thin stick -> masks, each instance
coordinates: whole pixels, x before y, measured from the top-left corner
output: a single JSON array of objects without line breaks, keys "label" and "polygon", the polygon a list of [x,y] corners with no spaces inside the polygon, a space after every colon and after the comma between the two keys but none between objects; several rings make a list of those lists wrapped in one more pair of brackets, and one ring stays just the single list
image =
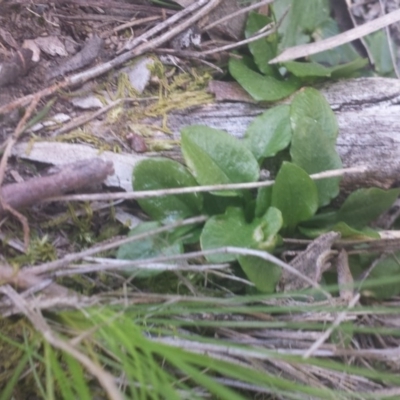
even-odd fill
[{"label": "thin stick", "polygon": [[[396,57],[394,53],[393,43],[390,31],[390,29],[387,25],[385,28],[386,38],[387,38],[390,55],[393,67],[397,78],[400,78],[399,70],[398,70]],[[379,0],[381,11],[384,15],[385,13],[385,5],[383,2],[383,0]]]},{"label": "thin stick", "polygon": [[[105,193],[59,196],[42,200],[46,202],[53,201],[93,201],[122,199],[126,200],[131,199],[139,199],[170,195],[205,192],[215,191],[236,190],[252,189],[271,186],[276,182],[274,180],[269,181],[242,183],[199,186],[158,190],[154,190],[131,192]],[[346,174],[361,174],[367,172],[369,168],[362,166],[358,167],[354,167],[334,170],[325,171],[320,173],[310,175],[311,179],[316,180],[324,179],[342,176]]]},{"label": "thin stick", "polygon": [[268,36],[275,32],[278,26],[274,26],[274,27],[266,31],[259,34],[243,40],[241,41],[230,44],[216,48],[205,51],[202,51],[200,54],[204,56],[213,54],[233,49],[238,48]]},{"label": "thin stick", "polygon": [[153,36],[172,25],[176,22],[185,17],[196,10],[201,7],[205,4],[207,0],[200,0],[195,2],[181,11],[176,13],[165,21],[156,25],[156,26],[146,32],[140,36],[132,40],[127,42],[123,48],[119,52],[118,50],[117,55],[125,50],[131,50],[135,47],[145,42]]},{"label": "thin stick", "polygon": [[28,267],[23,269],[22,272],[30,272],[36,275],[49,272],[65,266],[73,262],[78,261],[86,257],[118,247],[124,244],[130,243],[147,237],[174,229],[178,227],[204,222],[208,217],[203,216],[195,217],[169,224],[163,227],[155,229],[150,232],[145,232],[145,233],[110,242],[109,240],[99,244],[93,247],[77,253],[69,254],[58,260],[40,265],[36,267]]},{"label": "thin stick", "polygon": [[[175,255],[155,257],[146,259],[146,263],[158,263],[191,259],[201,257],[205,257],[218,254],[231,254],[257,257],[270,262],[284,269],[290,273],[298,277],[323,294],[326,298],[330,299],[331,295],[326,291],[322,289],[320,285],[290,265],[284,262],[275,256],[267,252],[258,250],[228,246],[220,248]],[[65,258],[73,258],[73,262],[86,257],[86,253],[94,254],[101,251],[97,246],[88,250],[68,256],[63,259],[36,267],[25,268],[22,272],[27,271],[32,274],[38,274],[47,273],[62,267],[65,268],[69,262]],[[145,260],[133,260],[125,263],[124,268],[128,268],[143,264]],[[121,269],[120,265],[111,263],[103,269],[112,270]],[[131,239],[140,240],[144,234],[131,237],[123,240]],[[115,242],[110,245],[110,249],[121,245]],[[101,266],[95,266],[95,270],[102,270]]]},{"label": "thin stick", "polygon": [[394,23],[400,21],[400,10],[396,10],[388,14],[350,30],[329,38],[308,44],[297,46],[287,49],[277,57],[268,62],[271,64],[280,63],[290,61],[298,58],[305,57],[325,51],[339,46],[360,38]]},{"label": "thin stick", "polygon": [[325,330],[323,334],[314,343],[303,355],[301,358],[306,359],[312,356],[330,336],[335,329],[346,319],[348,313],[358,302],[360,298],[360,294],[358,292],[350,301],[346,310],[339,313],[335,320],[327,330]]},{"label": "thin stick", "polygon": [[[3,156],[0,162],[0,188],[2,184],[4,179],[8,159],[11,154],[11,150],[14,145],[18,140],[20,136],[23,132],[27,121],[30,117],[35,109],[41,97],[37,95],[33,97],[31,104],[27,108],[23,117],[19,122],[12,136],[8,140],[4,151]],[[7,210],[18,219],[21,224],[23,228],[24,238],[24,242],[25,250],[27,250],[29,246],[29,227],[28,223],[27,218],[20,213],[9,205],[5,201],[0,190],[0,209]]]}]

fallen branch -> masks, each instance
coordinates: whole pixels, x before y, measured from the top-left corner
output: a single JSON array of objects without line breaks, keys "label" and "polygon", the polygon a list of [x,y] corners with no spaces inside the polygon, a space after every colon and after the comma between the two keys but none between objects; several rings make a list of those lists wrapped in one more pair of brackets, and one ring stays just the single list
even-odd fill
[{"label": "fallen branch", "polygon": [[[97,158],[90,160],[86,160],[71,164],[65,167],[59,172],[55,174],[47,176],[34,178],[25,182],[6,185],[3,186],[0,191],[3,202],[14,209],[20,209],[30,206],[48,198],[79,189],[86,186],[101,183],[106,177],[114,172],[112,163]],[[0,206],[0,215],[5,213],[4,207]]]}]

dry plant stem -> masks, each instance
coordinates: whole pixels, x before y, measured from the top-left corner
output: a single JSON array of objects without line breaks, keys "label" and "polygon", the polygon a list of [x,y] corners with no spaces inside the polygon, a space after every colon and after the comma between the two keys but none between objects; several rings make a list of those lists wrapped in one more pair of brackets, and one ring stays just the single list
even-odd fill
[{"label": "dry plant stem", "polygon": [[[399,71],[397,66],[396,57],[394,53],[393,42],[391,37],[390,30],[388,26],[385,27],[386,38],[387,38],[390,55],[393,67],[394,70],[397,78],[400,78],[400,76]],[[385,5],[383,1],[384,0],[379,0],[381,10],[382,14],[385,14]]]},{"label": "dry plant stem", "polygon": [[2,210],[4,211],[6,210],[16,217],[21,224],[23,228],[24,240],[24,246],[27,250],[29,246],[29,227],[27,219],[15,209],[15,205],[5,196],[1,187],[2,183],[4,179],[8,159],[11,153],[11,150],[14,145],[23,131],[27,121],[36,107],[40,99],[40,97],[36,95],[33,99],[30,105],[25,112],[24,116],[19,122],[12,136],[8,140],[4,151],[3,156],[0,162],[0,215]]},{"label": "dry plant stem", "polygon": [[348,305],[347,310],[339,313],[335,320],[328,329],[327,328],[324,332],[316,342],[303,354],[303,358],[306,359],[312,356],[315,352],[317,350],[325,343],[336,328],[345,320],[349,310],[351,310],[358,303],[360,298],[360,294],[358,292],[351,300]]},{"label": "dry plant stem", "polygon": [[87,371],[95,377],[106,392],[109,398],[113,400],[124,400],[124,397],[118,389],[114,381],[114,377],[104,370],[103,368],[96,364],[82,352],[66,341],[58,337],[51,329],[43,317],[40,312],[34,310],[24,298],[20,295],[10,286],[7,286],[0,289],[30,321],[36,329],[37,331],[41,333],[46,341],[55,348],[61,350],[70,355],[78,361],[85,367]]},{"label": "dry plant stem", "polygon": [[207,0],[201,0],[195,2],[181,11],[176,13],[165,21],[156,25],[155,27],[146,32],[140,36],[132,40],[125,44],[124,48],[120,50],[117,54],[125,50],[131,50],[135,47],[145,42],[153,36],[172,25],[176,22],[185,17],[196,10],[201,7],[205,4]]},{"label": "dry plant stem", "polygon": [[[0,285],[11,284],[21,289],[29,289],[36,286],[41,284],[43,281],[43,279],[31,273],[15,269],[9,266],[4,265],[0,265]],[[55,296],[67,296],[71,293],[66,288],[54,283],[52,283],[44,289],[44,293],[48,295]]]},{"label": "dry plant stem", "polygon": [[[245,248],[229,247],[222,247],[222,248],[188,253],[177,255],[157,257],[146,259],[146,263],[158,263],[163,262],[184,260],[218,254],[225,254],[248,255],[257,257],[273,263],[287,271],[291,274],[295,275],[320,292],[327,298],[331,300],[331,295],[320,287],[320,285],[308,277],[302,274],[293,267],[267,252]],[[126,243],[128,243],[159,233],[160,230],[165,231],[173,225],[152,231],[144,234],[137,235],[108,244],[109,245],[95,247],[82,252],[69,255],[60,260],[34,267],[24,268],[23,271],[27,271],[33,274],[40,274],[47,273],[66,266],[72,262],[80,260],[86,257],[97,253],[104,250],[101,248],[111,249]],[[118,270],[122,267],[117,264],[111,263],[104,266],[94,266],[92,270],[88,267],[84,269],[87,272],[92,272],[104,270]],[[127,269],[144,264],[143,259],[124,262],[123,269]]]},{"label": "dry plant stem", "polygon": [[[400,231],[391,230],[389,231],[380,231],[381,239],[348,240],[350,239],[340,240],[336,241],[333,246],[334,249],[347,249],[347,252],[351,254],[357,254],[371,252],[391,252],[399,250],[400,246],[400,236],[399,238]],[[311,244],[312,240],[296,239],[287,238],[282,240],[285,244],[294,245],[292,244],[301,245],[306,245]],[[366,245],[365,249],[351,250],[360,245]],[[392,235],[388,237],[381,237],[387,234]]]},{"label": "dry plant stem", "polygon": [[37,105],[41,97],[37,95],[34,96],[30,105],[26,111],[23,118],[19,122],[12,136],[7,140],[7,144],[4,151],[3,156],[0,163],[0,187],[1,187],[4,177],[8,159],[11,153],[11,150],[14,144],[16,143],[24,128],[28,119],[29,119]]},{"label": "dry plant stem", "polygon": [[276,31],[278,26],[276,26],[271,29],[264,32],[241,41],[216,48],[201,52],[200,54],[203,56],[211,55],[217,53],[238,48],[253,42],[270,35]]},{"label": "dry plant stem", "polygon": [[[267,25],[258,32],[259,33],[251,37],[241,41],[231,44],[217,48],[202,52],[201,53],[202,56],[205,56],[237,48],[238,48],[268,36],[276,32],[289,11],[288,7],[287,10],[283,14],[280,19],[275,25],[273,23]],[[264,31],[272,25],[274,25],[272,28]]]},{"label": "dry plant stem", "polygon": [[[50,297],[38,296],[29,299],[30,301],[37,310],[46,309],[58,310],[63,309],[82,309],[88,307],[92,307],[99,303],[99,299],[94,296],[89,297],[77,296],[73,296],[72,297],[70,293],[68,296],[59,296],[55,295]],[[16,306],[12,306],[7,298],[7,302],[3,300],[0,304],[0,314],[4,317],[8,317],[13,315],[20,314],[19,310]],[[25,292],[20,295],[25,297]]]},{"label": "dry plant stem", "polygon": [[[138,20],[130,21],[124,24],[118,26],[111,31],[115,33],[125,29],[128,28],[146,23],[158,20],[162,17],[160,16],[150,16],[152,17],[143,18]],[[150,31],[146,32],[147,33]]]},{"label": "dry plant stem", "polygon": [[90,160],[85,160],[66,166],[59,172],[52,175],[34,178],[24,182],[6,185],[0,189],[0,195],[3,201],[0,205],[0,216],[10,208],[18,209],[27,207],[41,201],[47,197],[50,197],[63,192],[74,190],[90,185],[103,182],[106,177],[114,172],[112,163],[104,161],[98,158]]},{"label": "dry plant stem", "polygon": [[261,6],[270,4],[274,2],[274,0],[264,0],[259,2],[243,8],[238,11],[237,11],[210,24],[203,28],[204,31],[207,31],[212,28],[233,18],[237,16],[257,8],[261,7]]},{"label": "dry plant stem", "polygon": [[[138,271],[142,270],[151,271],[181,271],[204,272],[227,269],[231,266],[229,264],[215,265],[212,264],[208,265],[179,265],[175,264],[158,262],[154,263],[143,260],[143,262],[134,265],[129,261],[109,259],[102,262],[95,260],[95,263],[88,264],[70,265],[68,269],[56,272],[53,276],[60,277],[70,275],[77,275],[112,270],[128,270],[134,268]],[[131,273],[134,275],[136,270]],[[84,260],[88,260],[87,256]],[[246,284],[249,284],[248,280]]]},{"label": "dry plant stem", "polygon": [[[162,190],[155,190],[131,192],[129,193],[123,192],[106,194],[102,193],[82,195],[71,195],[55,197],[47,199],[46,201],[90,201],[124,199],[138,199],[155,197],[169,195],[204,192],[226,190],[252,189],[271,186],[274,185],[275,181],[264,181],[260,182],[256,182],[232,184],[213,185],[166,189]],[[367,167],[362,166],[360,167],[356,167],[326,171],[316,174],[309,175],[313,180],[317,180],[335,177],[352,174],[362,174],[368,171]]]},{"label": "dry plant stem", "polygon": [[109,104],[94,112],[87,114],[89,115],[84,115],[73,120],[68,123],[64,124],[63,127],[53,132],[51,136],[57,136],[69,132],[69,131],[89,122],[112,109],[113,108],[125,102],[143,102],[151,100],[158,100],[158,97],[148,97],[146,98],[122,98],[115,101]]},{"label": "dry plant stem", "polygon": [[272,64],[285,62],[319,53],[323,51],[331,49],[360,38],[394,23],[400,21],[400,9],[392,12],[374,20],[330,38],[304,45],[295,46],[286,50],[277,57],[273,59],[268,63]]},{"label": "dry plant stem", "polygon": [[71,85],[69,81],[65,79],[65,81],[52,85],[38,92],[22,97],[0,107],[0,115],[9,113],[17,108],[24,107],[32,101],[33,101],[36,96],[43,98],[53,94],[59,90],[67,88]]},{"label": "dry plant stem", "polygon": [[87,123],[107,112],[122,102],[122,99],[119,99],[100,109],[88,115],[84,115],[75,119],[69,123],[63,125],[63,127],[57,130],[52,133],[52,137],[60,135],[70,131],[70,130],[78,128],[78,127]]},{"label": "dry plant stem", "polygon": [[69,254],[59,260],[52,262],[46,263],[36,267],[28,267],[23,269],[23,270],[37,275],[53,271],[66,266],[71,263],[82,259],[89,256],[118,247],[124,244],[133,242],[159,233],[165,232],[178,227],[183,226],[205,222],[208,218],[204,216],[199,216],[169,224],[163,227],[138,235],[110,242],[108,241],[97,244],[96,246],[77,253]]},{"label": "dry plant stem", "polygon": [[24,249],[25,253],[28,249],[30,240],[29,241],[30,232],[29,228],[28,219],[22,214],[18,212],[18,211],[5,201],[4,202],[1,192],[1,188],[0,190],[0,214],[1,216],[1,212],[7,212],[14,216],[21,224],[23,229],[24,247]]},{"label": "dry plant stem", "polygon": [[[190,17],[184,21],[179,25],[171,29],[159,37],[154,39],[152,42],[142,44],[142,45],[135,49],[139,52],[142,48],[147,49],[144,51],[149,51],[154,49],[173,38],[183,31],[189,28],[200,19],[206,15],[222,1],[220,0],[209,0],[209,2],[194,15]],[[198,0],[198,3],[204,4],[206,0]]]},{"label": "dry plant stem", "polygon": [[[352,10],[353,6],[351,3],[352,0],[343,0],[346,4],[348,12],[349,17],[352,23],[352,28],[358,26],[357,22],[353,14]],[[363,49],[366,53],[369,61],[371,65],[375,64],[373,55],[372,54],[366,42],[364,37],[363,37],[359,39],[363,47]],[[349,26],[346,30],[350,29]]]}]

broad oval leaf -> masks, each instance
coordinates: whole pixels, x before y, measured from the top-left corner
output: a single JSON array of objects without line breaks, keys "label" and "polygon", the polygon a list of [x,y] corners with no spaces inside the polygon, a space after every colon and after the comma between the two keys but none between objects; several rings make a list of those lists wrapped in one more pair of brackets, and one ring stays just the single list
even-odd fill
[{"label": "broad oval leaf", "polygon": [[341,207],[338,213],[337,219],[348,224],[353,228],[360,229],[364,227],[374,220],[384,212],[389,209],[400,194],[400,189],[383,190],[378,188],[370,188],[368,189],[360,189],[350,194]]},{"label": "broad oval leaf", "polygon": [[312,62],[302,62],[292,61],[283,64],[289,72],[296,76],[301,78],[314,77],[330,77],[332,68],[328,68],[320,64]]},{"label": "broad oval leaf", "polygon": [[368,59],[358,58],[353,61],[345,64],[339,65],[333,68],[332,69],[331,75],[332,79],[349,78],[355,75],[355,73],[359,71],[363,68],[368,65]]},{"label": "broad oval leaf", "polygon": [[283,99],[295,92],[300,86],[300,81],[296,78],[281,81],[276,79],[271,76],[264,76],[248,68],[243,61],[233,58],[229,59],[229,72],[246,91],[257,101],[275,101]]},{"label": "broad oval leaf", "polygon": [[291,140],[292,134],[291,125],[289,116],[290,108],[288,105],[279,105],[268,110],[253,120],[247,129],[245,139],[244,138],[246,144],[260,163],[264,157],[271,157],[288,146]]},{"label": "broad oval leaf", "polygon": [[283,19],[282,23],[279,27],[279,32],[282,36],[281,47],[283,49],[300,44],[306,43],[310,41],[310,37],[313,33],[319,36],[319,32],[315,32],[323,22],[329,17],[330,11],[329,0],[281,0],[279,1],[275,1],[273,5],[275,15],[277,20]]},{"label": "broad oval leaf", "polygon": [[261,187],[258,191],[256,200],[255,211],[255,215],[256,217],[260,217],[265,214],[265,213],[271,205],[272,190],[272,186],[268,186],[266,187]]},{"label": "broad oval leaf", "polygon": [[[279,239],[277,234],[282,225],[282,216],[279,210],[271,207],[262,218],[254,219],[250,224],[245,220],[244,211],[240,208],[228,208],[224,215],[214,216],[207,221],[203,229],[200,240],[202,250],[207,250],[229,246],[251,248],[255,248],[272,251]],[[216,254],[206,257],[208,261],[217,263],[233,261],[237,259],[237,256],[233,254]]]},{"label": "broad oval leaf", "polygon": [[281,211],[277,208],[273,207],[269,207],[267,211],[260,220],[260,224],[258,228],[257,228],[260,232],[259,236],[255,236],[257,242],[257,246],[259,249],[266,250],[270,252],[275,248],[279,239],[278,233],[281,229],[283,225],[283,219]]},{"label": "broad oval leaf", "polygon": [[[296,95],[291,105],[290,116],[293,130],[290,152],[293,163],[301,167],[309,174],[335,169],[341,168],[342,164],[335,147],[338,130],[336,118],[325,98],[315,89],[307,88]],[[338,195],[339,189],[340,178],[330,178],[328,179],[318,180],[316,183],[318,189],[319,199],[319,207],[328,204],[332,199]]]},{"label": "broad oval leaf", "polygon": [[370,228],[361,230],[357,230],[351,227],[344,222],[340,222],[334,225],[328,225],[324,227],[316,228],[312,228],[303,226],[299,226],[298,229],[300,233],[309,238],[314,239],[318,237],[327,232],[334,231],[340,233],[342,238],[350,238],[353,240],[364,240],[374,238],[378,239],[380,237],[378,233]]},{"label": "broad oval leaf", "polygon": [[[254,283],[257,289],[263,292],[271,293],[274,292],[281,275],[281,268],[272,263],[258,257],[248,256],[241,256],[237,258],[241,267],[250,281]],[[257,242],[257,248],[271,252],[273,251],[279,239],[278,233],[282,226],[283,222],[281,211],[271,206],[260,220],[261,222],[255,231],[255,235]],[[257,236],[259,237],[257,241]]]},{"label": "broad oval leaf", "polygon": [[[181,133],[181,146],[183,155],[188,166],[199,184],[204,185],[223,184],[247,182],[257,181],[259,176],[259,167],[257,162],[252,153],[237,139],[223,131],[203,126],[191,126],[183,129]],[[226,196],[238,195],[240,192],[230,191],[222,191],[214,193],[219,195]]]},{"label": "broad oval leaf", "polygon": [[[312,55],[308,58],[312,61],[325,64],[324,65],[337,66],[345,64],[353,61],[359,58],[359,54],[355,48],[351,43],[346,43],[346,44]],[[341,31],[338,26],[337,22],[331,18],[327,18],[323,23],[318,26],[318,36],[319,40],[321,40],[334,36],[338,35]]]},{"label": "broad oval leaf", "polygon": [[342,238],[350,238],[353,240],[364,240],[373,238],[377,239],[381,238],[378,232],[370,228],[368,228],[361,230],[354,229],[344,222],[339,222],[333,226],[332,230],[340,233]]},{"label": "broad oval leaf", "polygon": [[[156,190],[163,189],[197,186],[197,182],[187,169],[178,162],[164,158],[153,158],[140,161],[133,170],[133,187],[134,191]],[[202,195],[198,193],[185,194],[162,196],[138,200],[139,204],[144,211],[155,220],[161,220],[168,219],[173,220],[201,214],[203,199]]]},{"label": "broad oval leaf", "polygon": [[379,76],[390,76],[393,72],[393,65],[390,47],[386,32],[383,30],[379,30],[381,31],[373,32],[365,37],[365,41],[370,52],[374,60],[374,69]]},{"label": "broad oval leaf", "polygon": [[[372,293],[377,299],[389,299],[399,295],[400,291],[400,266],[399,262],[400,252],[395,252],[378,262],[369,274],[367,278],[363,283],[362,292],[366,291],[368,295]],[[373,284],[373,286],[369,288],[369,284]]]},{"label": "broad oval leaf", "polygon": [[291,163],[284,162],[281,167],[277,175],[272,191],[272,206],[278,208],[282,213],[284,226],[288,227],[289,231],[293,231],[299,222],[307,220],[313,216],[317,210],[318,206],[318,193],[315,183],[303,169]]},{"label": "broad oval leaf", "polygon": [[312,126],[316,126],[322,130],[332,145],[336,144],[336,137],[337,139],[339,129],[336,117],[326,99],[318,90],[311,88],[305,88],[295,95],[291,104],[290,115],[291,122],[294,135],[304,134],[303,130],[308,127]]},{"label": "broad oval leaf", "polygon": [[350,77],[356,72],[363,68],[367,65],[368,61],[369,60],[358,58],[353,61],[346,64],[342,64],[335,67],[326,67],[321,64],[313,62],[298,62],[294,61],[285,63],[285,66],[291,73],[300,78],[325,77],[330,77],[333,79],[337,79],[341,78]]},{"label": "broad oval leaf", "polygon": [[275,292],[276,287],[282,273],[281,268],[274,264],[266,260],[262,259],[258,257],[250,256],[240,256],[238,259],[240,265],[242,269],[245,273],[247,277],[255,286],[259,291],[266,293],[271,293]]},{"label": "broad oval leaf", "polygon": [[[149,235],[148,237],[120,246],[117,252],[117,258],[124,260],[135,260],[146,259],[161,256],[169,256],[183,253],[183,246],[181,240],[175,240],[171,234],[171,233],[166,232],[154,235]],[[153,221],[151,222],[145,222],[138,225],[129,232],[128,236],[133,236],[149,232],[162,226],[159,222]],[[143,270],[133,267],[128,270],[121,271],[125,274],[131,275],[133,272],[138,271],[136,276],[142,278],[156,275],[164,271],[161,270]]]},{"label": "broad oval leaf", "polygon": [[[239,208],[228,208],[225,214],[212,217],[207,221],[204,227],[200,238],[200,242],[202,250],[209,250],[229,246],[250,248],[256,245],[258,239],[253,235],[258,223],[248,224],[245,220],[243,210]],[[237,256],[233,254],[216,254],[212,255],[206,256],[207,260],[211,262],[218,263],[228,262],[236,260]]]},{"label": "broad oval leaf", "polygon": [[[279,73],[276,66],[269,65],[269,61],[277,55],[277,33],[270,35],[267,37],[249,43],[248,45],[249,49],[260,72],[266,75],[279,76]],[[264,15],[250,11],[247,21],[245,31],[246,38],[249,38],[258,32],[268,24],[272,22],[272,19]]]}]

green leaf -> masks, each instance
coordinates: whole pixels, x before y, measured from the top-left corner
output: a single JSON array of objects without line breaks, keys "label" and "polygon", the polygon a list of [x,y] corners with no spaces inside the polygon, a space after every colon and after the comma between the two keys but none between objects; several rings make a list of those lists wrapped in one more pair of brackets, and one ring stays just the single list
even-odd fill
[{"label": "green leaf", "polygon": [[380,237],[378,233],[377,232],[370,229],[360,230],[355,229],[351,227],[347,224],[343,222],[338,222],[340,223],[335,224],[331,230],[341,233],[341,237],[344,238],[350,238],[354,240],[364,240],[374,238],[378,239]]},{"label": "green leaf", "polygon": [[258,257],[250,256],[240,256],[238,259],[241,267],[250,281],[255,284],[256,288],[260,291],[266,293],[273,293],[280,278],[282,272],[280,267],[272,263]]},{"label": "green leaf", "polygon": [[372,293],[377,299],[390,299],[400,294],[400,265],[399,261],[400,257],[400,251],[390,255],[378,262],[364,282],[362,288],[368,287],[370,283],[377,281],[375,285],[367,290],[367,292]]},{"label": "green leaf", "polygon": [[[290,113],[293,132],[290,151],[293,163],[301,167],[309,174],[343,167],[335,146],[338,129],[336,118],[325,98],[315,89],[308,88],[299,92],[295,97],[291,105]],[[340,178],[330,178],[328,179],[320,180],[316,182],[319,196],[319,206],[327,205],[339,192],[339,188]]]},{"label": "green leaf", "polygon": [[284,65],[291,73],[300,78],[325,77],[331,77],[332,79],[347,78],[351,77],[356,72],[360,70],[365,67],[368,63],[367,59],[358,58],[353,61],[346,64],[339,65],[334,67],[326,67],[320,64],[313,62],[298,62],[294,61],[285,63]]},{"label": "green leaf", "polygon": [[[183,129],[181,133],[181,142],[182,152],[186,162],[199,184],[204,185],[225,184],[257,181],[259,176],[259,169],[258,164],[252,153],[237,139],[223,131],[203,126],[191,126]],[[223,196],[233,196],[241,193],[237,191],[221,191],[214,193]]]},{"label": "green leaf", "polygon": [[314,182],[303,169],[291,163],[284,162],[276,178],[272,193],[272,206],[278,208],[282,213],[284,224],[292,232],[299,222],[307,220],[313,216],[317,210],[318,206],[318,195],[316,186]]},{"label": "green leaf", "polygon": [[332,67],[332,71],[331,75],[332,79],[349,78],[353,76],[357,72],[364,68],[368,63],[368,59],[358,58],[353,61],[346,64],[339,65],[333,68]]},{"label": "green leaf", "polygon": [[[239,256],[238,260],[243,270],[250,281],[254,283],[257,289],[263,292],[271,293],[275,291],[275,287],[279,280],[281,275],[281,268],[272,263],[258,257],[248,256]],[[266,251],[272,252],[276,245],[279,239],[278,233],[282,226],[283,222],[281,211],[276,208],[270,207],[263,217],[260,219],[261,223],[257,228],[254,235],[258,243],[257,248]]]},{"label": "green leaf", "polygon": [[[267,37],[258,40],[248,44],[249,49],[260,72],[266,75],[279,76],[279,73],[276,67],[268,64],[271,59],[277,56],[277,37],[275,33]],[[268,24],[272,22],[272,19],[266,16],[254,12],[250,12],[247,21],[245,32],[246,39],[247,38],[251,37]]]},{"label": "green leaf", "polygon": [[290,111],[290,107],[287,105],[279,105],[268,110],[253,120],[247,129],[245,137],[245,143],[250,149],[258,161],[262,161],[262,158],[271,157],[288,146],[292,137],[292,133],[289,115]]},{"label": "green leaf", "polygon": [[[200,238],[200,242],[202,250],[207,250],[229,246],[251,248],[257,244],[257,237],[255,237],[255,231],[258,225],[258,221],[254,222],[251,224],[247,223],[244,216],[243,210],[238,208],[228,208],[225,214],[212,217],[207,221],[204,227]],[[230,262],[236,260],[237,256],[233,254],[217,254],[206,257],[208,261],[216,263]]]},{"label": "green leaf", "polygon": [[256,201],[255,214],[256,217],[260,217],[266,213],[267,209],[271,206],[272,198],[272,186],[266,186],[268,187],[263,187],[258,190]]},{"label": "green leaf", "polygon": [[277,208],[273,207],[269,207],[267,211],[260,219],[256,219],[255,221],[261,221],[255,232],[255,238],[257,242],[257,248],[271,252],[275,247],[279,239],[278,234],[283,225],[283,217],[281,211]]},{"label": "green leaf", "polygon": [[393,73],[393,65],[392,58],[390,54],[390,48],[385,30],[379,30],[381,31],[374,32],[366,36],[365,38],[368,48],[371,53],[373,58],[375,71],[381,76],[391,76]]},{"label": "green leaf", "polygon": [[301,131],[310,126],[314,125],[323,130],[326,136],[332,145],[336,144],[336,139],[338,135],[338,123],[335,115],[331,109],[329,104],[323,95],[318,90],[311,88],[305,88],[297,93],[293,100],[291,105],[290,116],[292,123],[292,128],[296,131],[296,135],[303,132]]},{"label": "green leaf", "polygon": [[[166,232],[154,235],[150,235],[146,238],[129,243],[120,246],[117,252],[117,258],[124,260],[139,260],[162,256],[167,256],[181,254],[183,253],[183,248],[181,240],[174,240],[171,233]],[[131,230],[128,235],[129,237],[149,232],[160,227],[162,225],[158,222],[153,221],[151,222],[145,222],[140,224]],[[163,271],[157,270],[139,270],[137,277],[147,277],[157,275]],[[122,273],[130,275],[139,269],[133,267],[128,270],[122,271]]]},{"label": "green leaf", "polygon": [[[73,387],[69,384],[71,378],[66,376],[65,370],[61,366],[57,356],[54,351],[51,347],[46,345],[46,351],[49,361],[49,367],[50,365],[54,375],[55,381],[60,392],[61,397],[65,399],[71,398],[71,399],[76,397],[73,391]],[[47,396],[52,397],[49,392]]]},{"label": "green leaf", "polygon": [[[271,251],[275,246],[279,238],[277,235],[282,226],[282,216],[280,211],[271,207],[262,218],[254,219],[250,224],[246,220],[243,210],[238,208],[228,208],[224,215],[214,216],[207,221],[203,229],[200,240],[202,250],[206,250],[225,247],[228,246],[250,248],[256,248]],[[237,256],[233,254],[217,254],[206,257],[208,261],[217,263],[228,262],[236,260]]]},{"label": "green leaf", "polygon": [[[315,215],[309,220],[301,224],[303,228],[310,229],[322,229],[323,234],[327,228],[327,231],[331,230],[333,225],[338,222],[337,215],[337,210],[331,211],[327,211],[321,212]],[[321,233],[320,234],[316,235],[319,236]]]},{"label": "green leaf", "polygon": [[73,384],[74,389],[77,396],[71,398],[77,397],[81,400],[89,400],[93,398],[90,393],[89,389],[87,385],[87,381],[85,381],[85,374],[82,365],[74,358],[68,354],[64,354],[63,358],[68,366],[68,370],[70,371],[71,376],[70,380]]},{"label": "green leaf", "polygon": [[300,87],[300,81],[296,78],[283,81],[278,80],[270,76],[264,76],[248,68],[243,61],[233,58],[229,59],[229,71],[233,78],[237,80],[240,85],[257,101],[275,101],[283,99],[287,97],[294,92]]},{"label": "green leaf", "polygon": [[377,239],[380,237],[378,233],[372,229],[366,228],[361,230],[357,230],[351,227],[344,222],[340,222],[334,225],[328,225],[324,227],[314,228],[299,226],[299,231],[305,236],[309,238],[314,239],[320,236],[325,233],[332,231],[339,232],[342,238],[350,238],[353,240],[358,240]]},{"label": "green leaf", "polygon": [[374,220],[384,212],[389,209],[400,194],[400,189],[383,190],[376,188],[371,188],[367,189],[360,189],[352,193],[346,200],[341,207],[338,213],[338,220],[346,223],[354,228],[359,229],[364,227]]},{"label": "green leaf", "polygon": [[[325,64],[325,65],[334,66],[348,63],[360,58],[359,55],[355,48],[350,43],[346,43],[346,44],[312,55],[308,58],[312,61]],[[331,18],[327,18],[323,23],[318,26],[313,35],[314,40],[322,40],[337,35],[341,32],[336,21]]]},{"label": "green leaf", "polygon": [[203,212],[207,215],[211,216],[215,215],[224,214],[228,207],[235,207],[239,208],[243,207],[244,202],[242,197],[227,197],[217,196],[207,192],[203,194],[204,198],[204,203]]},{"label": "green leaf", "polygon": [[[156,190],[163,189],[197,186],[197,182],[184,166],[177,162],[166,158],[151,158],[139,162],[133,170],[133,187],[134,191]],[[139,199],[138,202],[142,209],[155,220],[188,218],[190,216],[199,215],[202,209],[203,199],[202,195],[198,193],[190,193],[188,194],[172,195],[155,197],[146,199]]]},{"label": "green leaf", "polygon": [[279,32],[282,37],[281,45],[282,49],[305,43],[310,41],[310,36],[318,29],[316,28],[329,18],[330,11],[329,2],[328,0],[282,0],[274,2],[273,7],[277,20],[279,20],[287,10],[289,10],[286,17],[279,28]]},{"label": "green leaf", "polygon": [[287,62],[283,64],[289,72],[298,77],[304,78],[307,77],[331,77],[331,68],[328,68],[320,64],[312,62],[304,62],[290,61],[292,62]]}]

